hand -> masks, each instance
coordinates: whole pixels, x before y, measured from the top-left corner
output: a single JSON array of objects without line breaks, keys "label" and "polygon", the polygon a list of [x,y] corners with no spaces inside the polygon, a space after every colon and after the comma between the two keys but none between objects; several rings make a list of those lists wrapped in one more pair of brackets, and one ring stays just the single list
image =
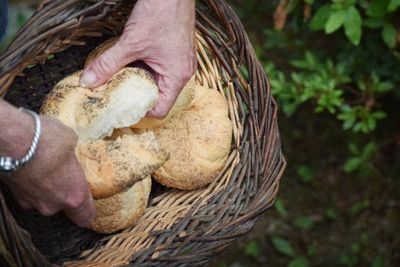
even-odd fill
[{"label": "hand", "polygon": [[194,0],[138,0],[129,18],[122,35],[117,43],[91,62],[84,71],[80,81],[82,85],[88,87],[95,87],[104,83],[122,68],[132,62],[140,60],[147,64],[154,71],[160,93],[158,103],[147,116],[162,118],[166,116],[173,105],[177,97],[184,86],[189,80],[195,71],[196,67],[195,45],[194,41],[195,25],[195,5]]},{"label": "hand", "polygon": [[[77,136],[74,131],[56,120],[46,116],[41,116],[42,126],[42,135],[36,153],[31,162],[21,168],[10,177],[5,176],[2,180],[6,182],[20,206],[26,209],[36,208],[42,215],[50,216],[62,210],[73,222],[82,227],[88,226],[95,216],[95,210],[93,202],[84,173],[75,155],[75,145],[77,141]],[[14,140],[13,144],[8,145],[8,150],[6,155],[10,155],[16,158],[22,157],[28,149],[33,135],[34,127],[34,123],[31,117],[27,114],[18,111],[14,112],[18,115],[19,128],[17,133],[14,129],[7,130],[14,135],[16,139],[18,135],[18,143]],[[3,136],[7,135],[6,130],[1,134]]]}]

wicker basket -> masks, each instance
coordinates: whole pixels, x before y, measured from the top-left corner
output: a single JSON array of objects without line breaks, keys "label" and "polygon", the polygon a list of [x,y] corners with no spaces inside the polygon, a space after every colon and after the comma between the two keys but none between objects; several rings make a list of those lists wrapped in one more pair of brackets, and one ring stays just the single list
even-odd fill
[{"label": "wicker basket", "polygon": [[[213,183],[203,189],[192,191],[171,190],[158,185],[153,186],[150,203],[144,215],[134,227],[111,235],[102,235],[74,226],[62,213],[46,219],[35,212],[22,210],[12,199],[5,186],[0,189],[0,232],[3,243],[0,247],[4,265],[15,266],[116,266],[166,266],[203,265],[223,250],[233,241],[251,230],[259,216],[271,206],[277,193],[280,178],[285,167],[285,161],[282,155],[277,122],[277,107],[270,93],[269,83],[238,18],[230,7],[222,0],[203,0],[197,2],[197,31],[196,36],[198,67],[196,82],[220,91],[228,100],[230,117],[233,124],[234,134],[231,152],[223,171]],[[14,41],[0,57],[0,90],[6,100],[17,106],[23,106],[38,110],[45,96],[55,83],[67,75],[83,67],[84,59],[92,49],[109,37],[120,34],[133,5],[132,1],[106,0],[45,0],[34,15],[18,33]]]}]

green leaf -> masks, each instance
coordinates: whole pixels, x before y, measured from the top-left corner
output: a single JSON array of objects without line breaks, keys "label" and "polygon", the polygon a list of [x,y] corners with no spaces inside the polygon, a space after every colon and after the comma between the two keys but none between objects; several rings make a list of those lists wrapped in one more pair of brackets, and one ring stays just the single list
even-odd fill
[{"label": "green leaf", "polygon": [[363,20],[363,25],[365,26],[373,29],[380,28],[384,25],[385,21],[383,18],[367,18]]},{"label": "green leaf", "polygon": [[357,46],[360,42],[362,33],[362,19],[358,9],[353,6],[352,6],[348,9],[344,23],[345,34],[352,43]]},{"label": "green leaf", "polygon": [[396,28],[395,28],[393,24],[389,23],[385,23],[382,32],[382,37],[387,46],[391,48],[394,48],[396,44],[397,34]]},{"label": "green leaf", "polygon": [[334,220],[337,218],[337,214],[335,210],[336,209],[331,208],[327,208],[325,211],[324,215],[329,219]]},{"label": "green leaf", "polygon": [[[352,216],[356,216],[356,215],[361,213],[363,211],[369,208],[370,206],[370,202],[367,200],[363,200],[358,202],[357,202],[350,208],[350,212]],[[353,248],[352,248],[353,250],[355,249]]]},{"label": "green leaf", "polygon": [[324,29],[325,25],[327,22],[329,18],[331,11],[331,6],[330,4],[326,4],[319,8],[316,13],[311,20],[310,24],[310,28],[315,31]]},{"label": "green leaf", "polygon": [[307,258],[303,257],[296,257],[296,258],[289,262],[288,267],[309,267],[310,265],[310,264]]},{"label": "green leaf", "polygon": [[317,247],[315,243],[313,241],[313,245],[312,243],[311,245],[307,247],[307,255],[310,257],[312,257],[316,255],[317,251]]},{"label": "green leaf", "polygon": [[351,247],[351,250],[353,254],[355,254],[359,253],[361,248],[360,244],[356,243],[353,243]]},{"label": "green leaf", "polygon": [[375,86],[374,87],[374,91],[378,92],[379,93],[384,93],[390,91],[394,88],[394,84],[391,82],[380,82]]},{"label": "green leaf", "polygon": [[400,7],[400,0],[391,0],[388,6],[388,10],[389,12],[393,12],[398,8]]},{"label": "green leaf", "polygon": [[384,17],[387,13],[387,9],[389,2],[389,0],[372,0],[369,5],[367,11],[367,15],[371,17]]},{"label": "green leaf", "polygon": [[274,204],[276,210],[281,217],[285,217],[289,214],[288,213],[281,199],[279,198],[277,198],[275,202],[275,206]]},{"label": "green leaf", "polygon": [[362,155],[363,159],[367,160],[372,156],[374,155],[377,149],[377,146],[375,142],[369,142],[364,148]]},{"label": "green leaf", "polygon": [[354,142],[350,142],[348,145],[350,152],[355,155],[359,155],[360,154],[360,150],[358,148],[357,144]]},{"label": "green leaf", "polygon": [[314,2],[314,0],[304,0],[305,3],[309,5],[313,4]]},{"label": "green leaf", "polygon": [[386,117],[387,115],[385,112],[381,111],[377,111],[372,114],[375,119],[382,119]]},{"label": "green leaf", "polygon": [[312,220],[307,216],[300,216],[295,219],[294,224],[299,228],[304,230],[308,230],[312,228],[314,224]]},{"label": "green leaf", "polygon": [[378,255],[380,256],[376,257],[372,263],[371,267],[384,267],[385,265],[385,259],[383,255]]},{"label": "green leaf", "polygon": [[325,32],[328,34],[330,34],[334,32],[340,28],[343,24],[345,20],[346,16],[346,11],[344,10],[336,10],[338,11],[331,12],[331,13],[327,22],[325,25]]},{"label": "green leaf", "polygon": [[346,161],[343,168],[346,173],[350,173],[355,171],[355,170],[359,169],[362,163],[362,159],[357,157],[356,158],[352,158]]},{"label": "green leaf", "polygon": [[290,242],[286,240],[279,237],[272,237],[271,240],[273,247],[280,253],[284,255],[294,257],[295,255],[294,249],[293,248]]},{"label": "green leaf", "polygon": [[315,174],[315,170],[309,166],[307,165],[300,165],[297,171],[298,175],[302,178],[303,182],[307,183],[312,181],[314,178]]},{"label": "green leaf", "polygon": [[357,0],[345,0],[344,2],[346,7],[354,6],[357,2]]},{"label": "green leaf", "polygon": [[259,245],[254,241],[252,241],[247,244],[246,243],[245,249],[245,253],[248,257],[249,256],[256,258],[260,255],[260,250]]}]

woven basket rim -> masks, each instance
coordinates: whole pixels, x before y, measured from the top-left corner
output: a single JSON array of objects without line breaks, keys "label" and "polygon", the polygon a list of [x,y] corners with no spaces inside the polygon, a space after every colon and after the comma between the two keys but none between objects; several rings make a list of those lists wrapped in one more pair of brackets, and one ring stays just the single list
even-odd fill
[{"label": "woven basket rim", "polygon": [[[83,251],[80,257],[68,262],[69,266],[100,266],[107,263],[150,266],[177,265],[202,265],[226,248],[232,241],[250,231],[261,214],[270,208],[275,199],[286,163],[282,154],[277,119],[277,106],[271,94],[268,78],[257,58],[241,22],[232,9],[224,0],[201,0],[197,2],[196,40],[199,65],[195,81],[207,85],[223,94],[229,103],[229,114],[234,126],[234,144],[226,166],[217,180],[208,187],[189,193],[175,190],[151,200],[151,208],[142,219],[150,226],[156,217],[160,222],[150,230],[143,230],[141,224],[135,228],[107,237],[99,248]],[[18,33],[15,39],[0,57],[0,95],[16,105],[28,105],[33,108],[40,106],[40,102],[27,99],[39,98],[60,76],[50,71],[46,65],[59,60],[57,56],[71,50],[80,50],[79,46],[86,47],[87,40],[105,35],[111,35],[123,31],[119,15],[132,7],[132,2],[120,0],[103,1],[54,0],[43,2],[34,15]],[[20,227],[10,210],[2,189],[0,193],[0,235],[9,253],[18,266],[50,266],[51,264],[33,242],[30,233]],[[178,212],[170,226],[162,226],[162,218],[166,216],[164,210],[172,205]],[[23,75],[31,70],[37,71],[38,83]],[[39,83],[48,88],[34,93],[25,85],[31,85],[36,90]],[[54,54],[56,59],[48,59],[48,54]],[[136,253],[130,253],[134,246]],[[42,24],[48,19],[49,25]],[[115,256],[116,251],[120,251],[119,255]]]}]

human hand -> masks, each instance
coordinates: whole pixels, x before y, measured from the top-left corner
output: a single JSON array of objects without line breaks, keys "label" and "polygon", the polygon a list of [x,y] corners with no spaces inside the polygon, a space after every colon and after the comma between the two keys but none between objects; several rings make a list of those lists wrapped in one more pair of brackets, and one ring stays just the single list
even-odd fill
[{"label": "human hand", "polygon": [[154,71],[159,90],[159,98],[158,102],[148,116],[159,118],[165,117],[168,113],[182,89],[192,76],[197,66],[195,51],[194,35],[195,31],[195,0],[138,0],[130,16],[120,39],[114,45],[92,61],[86,68],[81,78],[81,84],[86,87],[95,87],[104,83],[123,67],[135,61],[140,60],[147,64]]},{"label": "human hand", "polygon": [[[5,176],[2,180],[8,185],[15,198],[22,208],[27,209],[35,209],[45,216],[50,216],[62,210],[73,222],[82,227],[88,226],[90,222],[94,219],[95,213],[94,205],[84,173],[75,155],[75,145],[77,141],[77,136],[74,131],[51,117],[45,116],[41,116],[42,126],[42,135],[36,153],[31,162],[28,163],[9,177]],[[28,150],[34,130],[34,124],[32,118],[28,115],[18,111],[19,120],[19,133],[12,129],[8,130],[17,135],[19,140],[8,146],[8,150],[7,155],[11,155],[16,158],[20,158]]]}]

